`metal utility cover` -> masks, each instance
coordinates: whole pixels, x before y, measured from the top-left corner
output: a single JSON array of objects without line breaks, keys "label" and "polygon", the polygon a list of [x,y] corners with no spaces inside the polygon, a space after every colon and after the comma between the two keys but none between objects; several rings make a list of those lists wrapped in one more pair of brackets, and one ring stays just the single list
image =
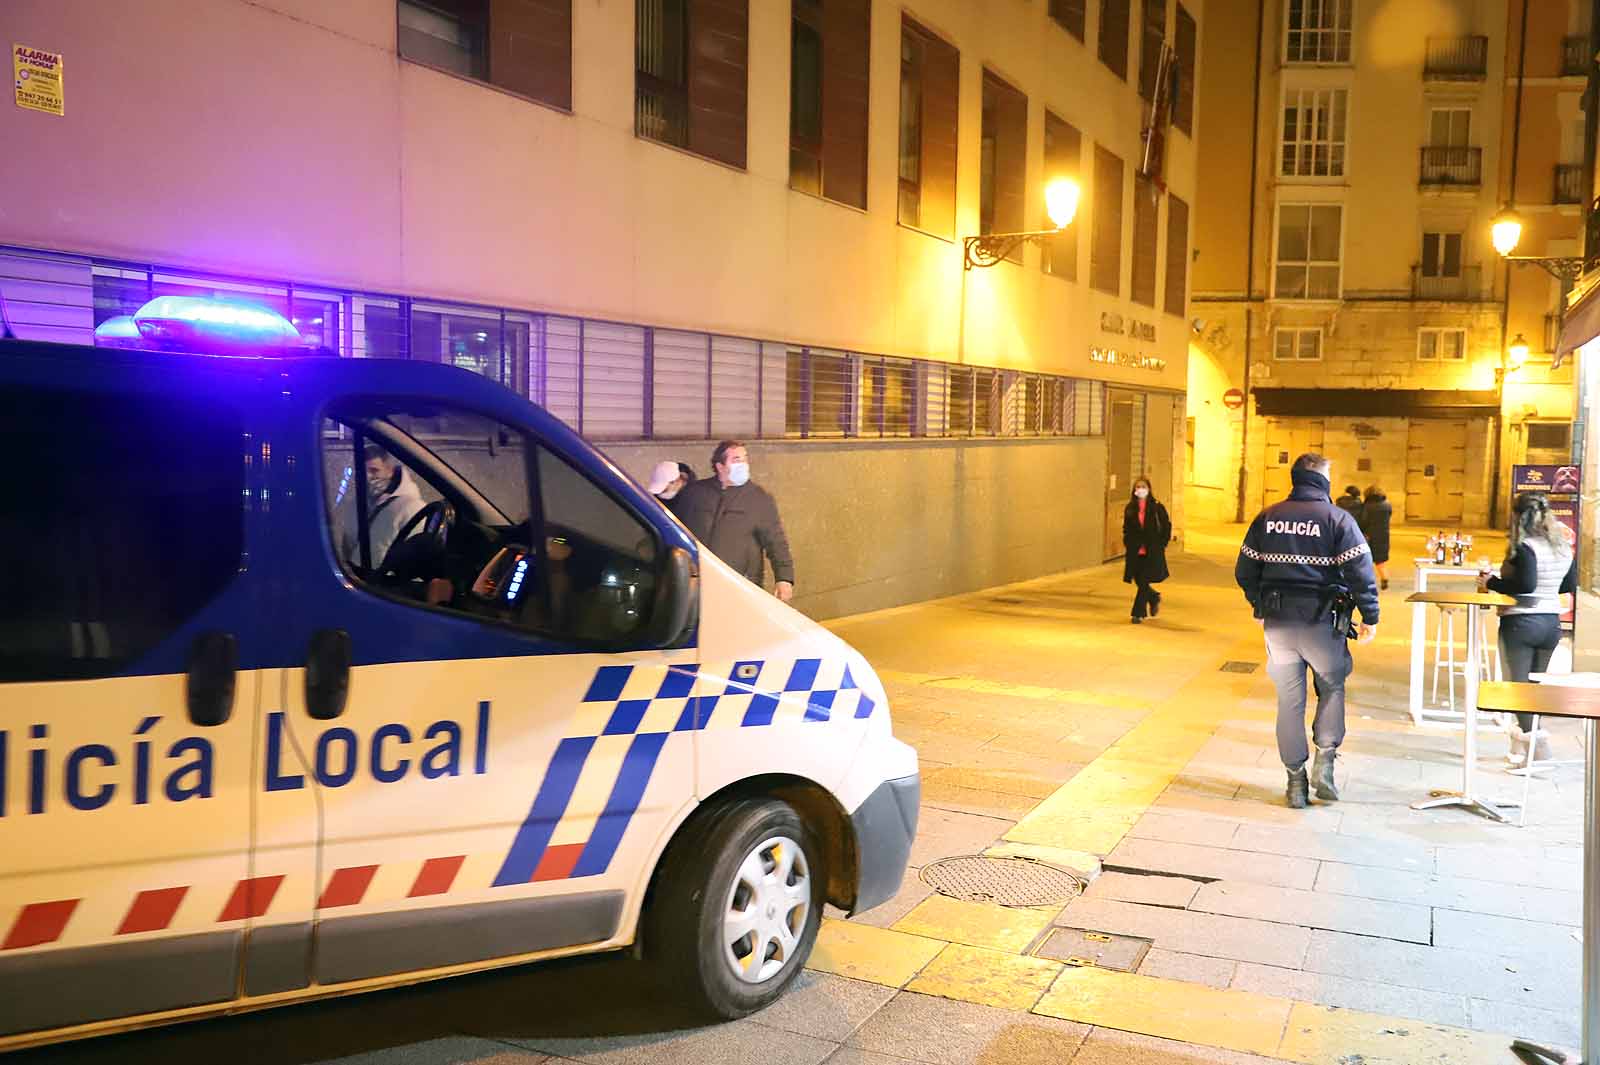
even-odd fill
[{"label": "metal utility cover", "polygon": [[920,878],[942,895],[966,901],[988,902],[1011,907],[1026,907],[1065,904],[1082,893],[1086,882],[1077,874],[1030,858],[973,855],[946,858],[922,867]]},{"label": "metal utility cover", "polygon": [[1092,966],[1126,972],[1135,972],[1152,945],[1152,940],[1136,937],[1069,928],[1058,928],[1034,951],[1037,956],[1063,961],[1076,965]]},{"label": "metal utility cover", "polygon": [[1220,667],[1220,671],[1225,672],[1247,674],[1255,672],[1259,666],[1259,663],[1243,661],[1231,660],[1226,662]]}]

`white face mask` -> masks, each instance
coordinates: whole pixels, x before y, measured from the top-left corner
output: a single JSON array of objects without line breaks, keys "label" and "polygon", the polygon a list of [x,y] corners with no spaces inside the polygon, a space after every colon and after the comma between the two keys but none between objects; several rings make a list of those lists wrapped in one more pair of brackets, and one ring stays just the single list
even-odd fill
[{"label": "white face mask", "polygon": [[674,483],[660,493],[657,497],[664,501],[674,499],[681,489],[680,484]]},{"label": "white face mask", "polygon": [[736,462],[729,465],[728,477],[730,485],[739,486],[744,485],[749,481],[750,473],[748,462]]},{"label": "white face mask", "polygon": [[1148,489],[1142,487],[1134,489],[1134,496],[1139,499],[1144,499],[1148,497],[1149,493]]}]

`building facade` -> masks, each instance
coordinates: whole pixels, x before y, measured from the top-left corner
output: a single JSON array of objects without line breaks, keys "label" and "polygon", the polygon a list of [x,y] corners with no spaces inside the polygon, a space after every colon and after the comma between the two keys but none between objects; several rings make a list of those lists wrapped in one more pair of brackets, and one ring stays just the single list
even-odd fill
[{"label": "building facade", "polygon": [[[1287,490],[1287,466],[1301,450],[1320,450],[1333,458],[1338,484],[1381,485],[1394,506],[1395,520],[1447,528],[1482,526],[1499,519],[1513,462],[1565,460],[1572,411],[1570,369],[1550,370],[1559,291],[1537,267],[1507,267],[1490,242],[1490,220],[1510,198],[1522,4],[1451,0],[1386,5],[1357,0],[1265,0],[1210,14],[1207,50],[1224,41],[1259,42],[1255,63],[1223,64],[1216,53],[1203,56],[1202,121],[1210,133],[1204,190],[1197,211],[1187,493],[1191,512],[1222,520],[1248,515]],[[1578,3],[1532,4],[1524,78],[1516,203],[1531,223],[1522,248],[1555,247],[1581,230],[1576,211],[1560,202],[1575,193],[1568,137],[1583,79],[1564,76]],[[1508,361],[1505,352],[1518,334],[1525,334],[1530,356]],[[1257,116],[1222,135],[1217,126],[1229,112]]]},{"label": "building facade", "polygon": [[[638,476],[662,458],[685,459],[705,475],[712,441],[729,435],[752,441],[756,473],[782,503],[800,568],[797,604],[819,616],[880,607],[1101,561],[1121,551],[1114,519],[1140,472],[1178,506],[1188,329],[1189,206],[1195,199],[1200,0],[354,0],[153,0],[112,30],[94,0],[14,0],[6,9],[14,44],[61,57],[63,114],[18,105],[0,110],[0,137],[27,156],[0,209],[0,289],[20,336],[88,342],[99,324],[165,292],[210,293],[265,302],[290,316],[311,345],[342,355],[442,360],[496,377],[572,423]],[[989,268],[963,269],[963,236],[1047,229],[1043,186],[1066,175],[1084,190],[1074,224]]]}]

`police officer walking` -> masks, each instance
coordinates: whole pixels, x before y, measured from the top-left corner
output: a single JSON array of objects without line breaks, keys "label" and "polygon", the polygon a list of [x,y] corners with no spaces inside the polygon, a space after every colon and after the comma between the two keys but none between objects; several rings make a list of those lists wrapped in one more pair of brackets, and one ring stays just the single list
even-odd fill
[{"label": "police officer walking", "polygon": [[[1338,800],[1334,779],[1335,755],[1345,733],[1344,684],[1354,665],[1346,638],[1352,611],[1359,608],[1361,643],[1375,638],[1379,614],[1379,600],[1370,549],[1353,516],[1330,501],[1331,465],[1321,454],[1307,453],[1296,459],[1291,474],[1293,486],[1288,499],[1264,508],[1248,529],[1236,566],[1236,579],[1264,629],[1270,675],[1278,694],[1277,744],[1288,775],[1286,793],[1288,806],[1302,809],[1309,804],[1308,784],[1313,785],[1319,800]],[[1312,731],[1317,750],[1309,783],[1305,766],[1309,755],[1305,725],[1307,667],[1311,670],[1318,701]]]}]

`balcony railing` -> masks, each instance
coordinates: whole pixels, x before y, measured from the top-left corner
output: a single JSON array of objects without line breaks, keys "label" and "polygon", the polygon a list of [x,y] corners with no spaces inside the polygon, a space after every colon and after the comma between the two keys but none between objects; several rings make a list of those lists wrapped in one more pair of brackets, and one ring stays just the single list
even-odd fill
[{"label": "balcony railing", "polygon": [[1422,266],[1418,265],[1412,267],[1412,300],[1460,301],[1477,301],[1483,298],[1480,267],[1476,265],[1458,266],[1459,273],[1450,276],[1426,275]]},{"label": "balcony railing", "polygon": [[1556,204],[1581,204],[1584,200],[1582,185],[1582,166],[1578,164],[1557,164],[1554,168],[1553,195],[1552,202]]},{"label": "balcony railing", "polygon": [[1482,149],[1477,147],[1445,146],[1426,146],[1421,148],[1420,184],[1424,186],[1476,187],[1481,184]]},{"label": "balcony railing", "polygon": [[1588,74],[1591,61],[1590,42],[1588,35],[1574,35],[1563,38],[1562,76],[1584,76]]},{"label": "balcony railing", "polygon": [[1487,66],[1488,40],[1486,36],[1460,36],[1456,37],[1429,37],[1426,43],[1424,74],[1426,78],[1438,80],[1480,80],[1486,77]]}]

